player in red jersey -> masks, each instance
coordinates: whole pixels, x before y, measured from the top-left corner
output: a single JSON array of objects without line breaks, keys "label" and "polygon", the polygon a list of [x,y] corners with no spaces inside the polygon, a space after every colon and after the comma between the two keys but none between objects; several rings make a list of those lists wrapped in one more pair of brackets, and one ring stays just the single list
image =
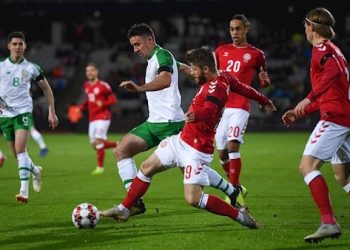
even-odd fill
[{"label": "player in red jersey", "polygon": [[98,77],[98,69],[95,63],[89,63],[86,68],[86,74],[87,80],[84,85],[84,88],[86,97],[84,101],[80,106],[80,110],[88,109],[89,117],[89,134],[90,142],[96,151],[97,159],[97,168],[91,174],[100,174],[104,172],[104,163],[105,149],[116,147],[116,142],[108,141],[107,138],[107,134],[111,120],[111,114],[110,107],[117,102],[117,100],[108,83],[101,81]]},{"label": "player in red jersey", "polygon": [[213,53],[209,48],[200,48],[189,51],[186,55],[186,59],[190,62],[191,68],[191,74],[197,84],[202,85],[193,100],[188,111],[185,115],[185,125],[181,133],[169,137],[163,140],[153,154],[142,164],[137,176],[133,181],[126,197],[120,205],[117,205],[112,208],[101,212],[101,216],[110,217],[122,221],[127,220],[130,214],[130,210],[137,200],[144,195],[150,185],[151,179],[156,173],[167,170],[172,167],[178,166],[184,168],[184,173],[185,199],[190,205],[207,210],[218,215],[227,216],[241,224],[250,228],[257,228],[255,220],[250,216],[246,210],[239,210],[221,199],[213,195],[203,193],[203,187],[209,185],[208,173],[212,159],[214,150],[213,144],[216,127],[221,117],[223,109],[227,101],[230,90],[235,91],[245,96],[256,100],[267,110],[275,110],[274,106],[270,100],[250,87],[238,81],[238,79],[226,73],[219,75],[217,70]]},{"label": "player in red jersey", "polygon": [[[265,57],[263,52],[248,43],[246,37],[250,27],[250,23],[243,14],[238,14],[233,16],[230,22],[230,34],[232,38],[232,43],[222,45],[217,48],[215,52],[218,68],[221,71],[225,71],[234,76],[247,85],[251,85],[253,79],[257,71],[260,70],[259,77],[259,82],[262,87],[266,87],[270,84],[270,80],[265,68]],[[241,170],[241,165],[240,144],[244,142],[243,138],[247,125],[250,113],[250,99],[233,92],[231,92],[227,101],[223,115],[217,129],[215,139],[220,161],[230,182],[234,185],[240,184],[239,178]],[[237,201],[240,205],[244,205],[243,197],[241,195]]]},{"label": "player in red jersey", "polygon": [[347,151],[349,155],[350,135],[350,94],[349,73],[346,60],[339,48],[330,41],[335,35],[333,28],[335,24],[335,20],[331,13],[325,8],[316,8],[307,13],[305,20],[305,31],[308,42],[313,45],[310,72],[311,83],[312,89],[305,99],[298,103],[296,107],[292,111],[287,111],[282,118],[285,124],[288,125],[293,121],[302,117],[318,109],[320,113],[320,120],[314,129],[305,147],[299,168],[318,208],[321,216],[321,225],[315,233],[307,236],[303,239],[307,242],[318,242],[326,238],[338,238],[341,234],[341,230],[334,216],[328,189],[327,184],[320,171],[320,169],[324,162],[330,161],[334,156],[338,156]]}]

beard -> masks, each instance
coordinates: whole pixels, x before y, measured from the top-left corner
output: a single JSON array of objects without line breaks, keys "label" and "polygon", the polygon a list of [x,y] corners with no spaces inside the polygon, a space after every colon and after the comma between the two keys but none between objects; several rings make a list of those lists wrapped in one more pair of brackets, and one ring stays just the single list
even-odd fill
[{"label": "beard", "polygon": [[203,73],[201,73],[198,77],[197,79],[199,80],[197,81],[199,85],[202,85],[207,81]]}]

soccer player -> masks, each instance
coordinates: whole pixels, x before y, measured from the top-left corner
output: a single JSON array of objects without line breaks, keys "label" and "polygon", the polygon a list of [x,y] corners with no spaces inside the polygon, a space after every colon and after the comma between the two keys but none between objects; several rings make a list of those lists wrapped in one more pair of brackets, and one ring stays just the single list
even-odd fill
[{"label": "soccer player", "polygon": [[[179,133],[183,127],[184,123],[184,113],[181,107],[181,98],[178,86],[178,71],[189,71],[188,66],[177,62],[171,52],[159,46],[156,42],[155,36],[151,27],[144,23],[132,25],[129,29],[127,35],[130,43],[133,47],[135,53],[148,60],[144,85],[139,85],[131,81],[125,81],[120,84],[121,89],[122,87],[134,92],[146,92],[148,103],[149,117],[145,122],[129,131],[122,139],[115,151],[115,157],[117,161],[118,172],[126,190],[128,190],[132,181],[136,177],[137,171],[133,157],[137,154],[148,150],[157,145],[164,139],[169,136]],[[141,198],[136,205],[134,210],[136,214],[145,212],[145,207]]]},{"label": "soccer player", "polygon": [[187,60],[191,63],[191,74],[197,84],[202,86],[201,87],[192,101],[189,111],[185,115],[186,123],[181,133],[168,137],[161,142],[155,152],[142,164],[137,176],[133,181],[126,197],[120,205],[117,205],[112,208],[101,212],[101,216],[110,217],[122,221],[127,220],[130,214],[130,209],[147,190],[150,184],[152,178],[156,173],[161,172],[176,166],[184,168],[184,180],[185,198],[188,203],[195,207],[205,209],[213,213],[220,215],[227,216],[241,224],[251,228],[257,228],[255,220],[248,214],[246,210],[239,210],[217,197],[216,196],[203,193],[203,187],[210,184],[208,174],[213,154],[214,148],[213,144],[216,126],[221,117],[222,111],[226,103],[230,89],[258,101],[266,110],[276,110],[271,101],[250,87],[241,83],[235,78],[226,73],[219,76],[216,66],[213,52],[207,48],[199,48],[189,51],[186,55]]},{"label": "soccer player", "polygon": [[89,133],[90,142],[96,152],[97,162],[97,166],[92,173],[94,175],[102,174],[104,171],[104,165],[105,149],[117,147],[117,142],[107,141],[107,135],[111,120],[111,114],[110,107],[115,104],[117,100],[109,84],[99,79],[97,65],[93,63],[89,63],[86,67],[86,76],[87,80],[84,84],[85,96],[85,100],[80,106],[81,111],[88,109],[89,119]]},{"label": "soccer player", "polygon": [[[315,8],[307,13],[304,26],[307,39],[309,43],[313,46],[312,51],[310,70],[311,85],[312,89],[305,99],[299,102],[293,110],[293,114],[297,120],[307,114],[319,109],[320,113],[320,120],[314,129],[305,147],[299,168],[318,208],[321,216],[321,224],[316,232],[303,238],[307,242],[318,242],[326,238],[338,238],[341,234],[341,229],[334,216],[327,184],[320,171],[320,169],[324,162],[328,161],[345,146],[350,144],[350,120],[349,73],[346,60],[341,51],[331,40],[335,35],[334,29],[335,24],[335,20],[332,14],[326,8]],[[289,116],[285,115],[283,120],[288,122]]]},{"label": "soccer player", "polygon": [[30,128],[30,132],[31,136],[37,144],[39,146],[40,150],[40,154],[38,154],[42,157],[45,157],[47,155],[48,151],[47,145],[46,144],[42,135],[32,124]]},{"label": "soccer player", "polygon": [[19,174],[20,180],[20,192],[16,196],[16,200],[23,203],[28,203],[29,192],[28,188],[29,184],[30,173],[33,172],[33,188],[35,192],[40,192],[42,188],[42,183],[41,178],[42,172],[42,168],[34,165],[28,154],[27,147],[30,127],[33,119],[32,115],[33,103],[29,90],[32,82],[36,82],[43,92],[46,98],[48,105],[48,121],[51,128],[55,129],[58,124],[58,119],[56,115],[53,94],[49,84],[44,76],[42,69],[38,65],[28,61],[24,57],[24,53],[26,48],[25,35],[21,32],[16,31],[8,34],[8,48],[10,52],[10,56],[0,63],[0,125],[6,140],[7,140],[11,149],[18,161]]},{"label": "soccer player", "polygon": [[[124,81],[119,86],[133,92],[146,92],[148,102],[149,114],[147,121],[135,128],[125,135],[115,150],[115,156],[117,161],[118,171],[126,190],[128,190],[132,181],[137,175],[136,167],[133,156],[139,153],[158,145],[161,141],[167,137],[178,133],[182,130],[184,123],[184,113],[181,107],[181,98],[178,86],[178,72],[190,75],[190,66],[176,61],[172,54],[168,51],[156,44],[155,36],[151,27],[144,23],[132,25],[128,31],[129,42],[134,47],[134,52],[147,59],[148,63],[146,71],[146,84],[140,86],[131,81]],[[210,168],[209,177],[211,186],[220,189],[229,197],[232,204],[236,205],[237,192],[235,187],[228,183],[214,170]],[[131,215],[145,213],[146,209],[142,199],[139,199],[131,211]]]},{"label": "soccer player", "polygon": [[[259,75],[260,86],[266,87],[270,84],[270,80],[265,68],[265,57],[263,51],[251,45],[247,41],[247,34],[250,28],[250,24],[246,17],[242,14],[237,14],[231,18],[229,27],[232,43],[222,45],[217,48],[215,52],[218,68],[221,71],[225,71],[234,76],[247,85],[251,85],[253,79],[257,71],[260,70]],[[215,139],[221,165],[222,165],[230,182],[234,185],[240,185],[239,177],[242,165],[240,151],[240,145],[244,142],[243,138],[247,125],[250,113],[250,99],[231,91],[224,111],[223,116],[218,126]],[[241,194],[238,201],[241,205],[245,205]]]}]

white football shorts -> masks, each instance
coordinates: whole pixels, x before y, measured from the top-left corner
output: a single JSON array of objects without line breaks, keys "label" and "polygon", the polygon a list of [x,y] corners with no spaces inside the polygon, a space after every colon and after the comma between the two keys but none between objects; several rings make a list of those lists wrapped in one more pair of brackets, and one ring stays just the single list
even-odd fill
[{"label": "white football shorts", "polygon": [[[323,161],[328,162],[338,153],[338,150],[347,149],[350,142],[350,128],[339,125],[328,121],[320,120],[317,124],[309,138],[304,150],[303,155],[307,155],[312,156]],[[339,151],[339,155],[341,155],[341,151]]]},{"label": "white football shorts", "polygon": [[111,121],[109,120],[96,120],[89,123],[89,133],[90,143],[92,143],[96,140],[94,139],[99,139],[106,140],[108,131]]},{"label": "white football shorts", "polygon": [[180,138],[180,134],[169,137],[160,142],[157,149],[155,151],[156,156],[158,157],[162,165],[170,167],[176,167],[176,166],[184,168],[184,184],[195,184],[203,186],[210,186],[209,180],[208,173],[213,156],[212,154],[208,154],[200,152],[189,145]]},{"label": "white football shorts", "polygon": [[[337,151],[333,157],[332,158],[331,163],[334,164],[339,164],[350,163],[350,141],[348,138],[341,146]],[[350,135],[348,136],[349,138],[350,136]]]},{"label": "white football shorts", "polygon": [[242,145],[244,142],[243,137],[247,126],[250,113],[245,110],[241,109],[233,108],[225,108],[221,119],[217,128],[215,138],[217,150],[222,150],[227,148],[227,141],[238,140]]}]

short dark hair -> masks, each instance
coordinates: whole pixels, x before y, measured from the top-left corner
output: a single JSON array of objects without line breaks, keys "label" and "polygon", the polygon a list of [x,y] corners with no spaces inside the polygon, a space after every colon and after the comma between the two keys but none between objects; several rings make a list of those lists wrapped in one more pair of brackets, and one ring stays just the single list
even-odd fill
[{"label": "short dark hair", "polygon": [[202,47],[194,49],[187,51],[185,57],[188,62],[203,69],[206,65],[210,70],[210,71],[214,72],[217,70],[216,65],[213,49],[207,46],[202,46]]},{"label": "short dark hair", "polygon": [[23,32],[19,31],[13,31],[15,32],[11,32],[8,36],[7,41],[9,44],[13,38],[21,38],[24,42],[25,40],[25,36]]},{"label": "short dark hair", "polygon": [[127,33],[127,35],[128,39],[129,39],[134,36],[151,36],[154,40],[155,38],[155,37],[154,33],[152,29],[148,24],[144,23],[141,23],[137,24],[133,24],[129,29]]},{"label": "short dark hair", "polygon": [[250,25],[250,23],[244,14],[238,14],[234,15],[231,19],[231,21],[234,20],[238,20],[242,21],[245,25],[247,27],[251,26]]}]

